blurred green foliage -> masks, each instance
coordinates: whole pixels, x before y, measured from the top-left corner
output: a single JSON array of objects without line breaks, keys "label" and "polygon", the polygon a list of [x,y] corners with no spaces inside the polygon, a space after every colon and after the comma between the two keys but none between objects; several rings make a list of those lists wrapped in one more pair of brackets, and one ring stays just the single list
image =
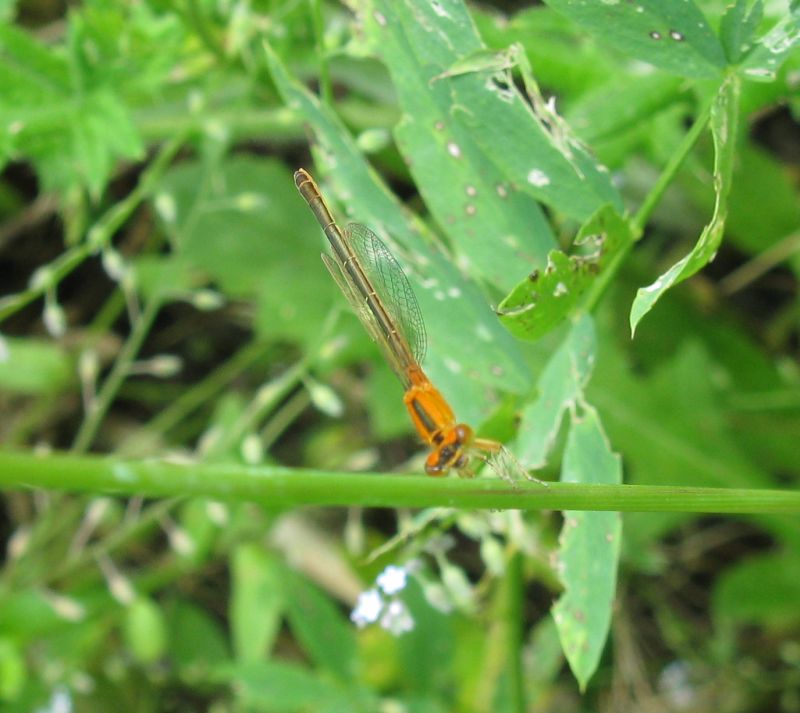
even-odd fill
[{"label": "blurred green foliage", "polygon": [[[658,0],[603,2],[557,0],[512,12],[450,0],[425,3],[286,1],[86,2],[54,16],[46,3],[0,2],[0,395],[2,444],[46,452],[50,448],[202,462],[281,463],[336,469],[403,466],[413,443],[398,387],[317,259],[324,239],[291,182],[294,168],[311,165],[339,219],[366,223],[391,247],[414,286],[429,332],[427,371],[463,420],[487,435],[502,435],[542,478],[617,483],[654,484],[797,488],[800,475],[798,124],[800,120],[800,6],[795,2]],[[687,514],[637,514],[619,515],[569,512],[559,516],[515,512],[298,512],[200,500],[147,502],[8,492],[2,522],[7,555],[0,578],[0,708],[10,711],[550,711],[657,710],[800,711],[800,525],[789,517],[703,518]],[[395,593],[385,578],[391,563],[402,565],[409,581]],[[353,608],[375,624],[357,629],[346,617]],[[370,619],[365,591],[382,607]]]}]

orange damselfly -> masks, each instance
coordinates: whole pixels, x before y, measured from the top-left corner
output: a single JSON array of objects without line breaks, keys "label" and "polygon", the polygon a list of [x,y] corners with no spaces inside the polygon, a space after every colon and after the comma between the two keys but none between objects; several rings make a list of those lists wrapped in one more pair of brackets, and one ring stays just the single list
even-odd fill
[{"label": "orange damselfly", "polygon": [[432,449],[425,462],[426,473],[433,476],[444,476],[454,467],[463,477],[473,475],[469,469],[470,455],[477,450],[489,454],[501,475],[517,478],[519,473],[527,474],[500,442],[476,437],[471,426],[457,422],[454,412],[442,395],[433,385],[421,367],[427,345],[423,318],[411,286],[400,265],[383,242],[363,224],[351,223],[343,230],[335,221],[315,181],[304,169],[298,169],[294,175],[295,184],[322,228],[332,248],[332,257],[322,253],[323,261],[372,339],[378,343],[405,390],[404,401],[417,432]]}]

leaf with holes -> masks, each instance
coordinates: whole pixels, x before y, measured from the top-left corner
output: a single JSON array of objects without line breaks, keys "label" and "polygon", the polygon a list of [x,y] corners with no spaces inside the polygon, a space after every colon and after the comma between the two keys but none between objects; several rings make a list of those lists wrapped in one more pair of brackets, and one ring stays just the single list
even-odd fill
[{"label": "leaf with holes", "polygon": [[727,199],[731,184],[739,107],[740,83],[738,76],[732,75],[722,84],[712,107],[710,124],[715,148],[714,171],[715,205],[712,219],[704,229],[692,251],[649,286],[639,289],[631,307],[630,320],[631,333],[634,334],[638,323],[668,289],[695,274],[714,258],[721,242],[727,213]]},{"label": "leaf with holes", "polygon": [[777,71],[788,57],[791,50],[800,44],[800,5],[794,3],[789,12],[784,15],[767,33],[755,41],[753,48],[741,64],[743,76],[748,79],[767,82],[774,81]]},{"label": "leaf with holes", "polygon": [[569,256],[558,250],[551,251],[548,256],[546,268],[542,271],[536,270],[516,286],[512,292],[499,304],[497,311],[503,323],[511,333],[522,339],[537,340],[561,324],[582,302],[582,297],[604,269],[634,239],[631,225],[608,204],[597,211],[581,228],[575,241],[577,252]]},{"label": "leaf with holes", "polygon": [[583,221],[603,203],[621,204],[608,176],[578,143],[571,140],[552,108],[540,101],[533,110],[516,88],[508,71],[524,54],[513,50],[492,54],[486,50],[463,3],[458,0],[440,0],[430,3],[393,3],[375,0],[365,4],[362,16],[367,37],[388,68],[404,115],[394,132],[400,150],[431,213],[447,233],[455,249],[470,263],[472,271],[506,290],[533,265],[543,265],[548,251],[554,247],[554,238],[537,200],[547,204],[558,212]]}]

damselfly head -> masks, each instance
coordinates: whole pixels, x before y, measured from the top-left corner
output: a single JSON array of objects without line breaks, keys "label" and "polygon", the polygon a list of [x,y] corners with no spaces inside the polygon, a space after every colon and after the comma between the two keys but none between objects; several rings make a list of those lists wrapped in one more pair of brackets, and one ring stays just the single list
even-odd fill
[{"label": "damselfly head", "polygon": [[438,435],[437,440],[438,444],[427,458],[425,468],[427,475],[438,476],[445,476],[451,468],[461,469],[465,468],[469,460],[468,451],[474,439],[474,434],[471,428],[465,424],[458,424]]}]

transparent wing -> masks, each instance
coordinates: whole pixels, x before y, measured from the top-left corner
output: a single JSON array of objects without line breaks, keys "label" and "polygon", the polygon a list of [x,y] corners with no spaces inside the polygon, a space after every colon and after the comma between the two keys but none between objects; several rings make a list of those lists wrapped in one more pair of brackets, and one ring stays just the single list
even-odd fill
[{"label": "transparent wing", "polygon": [[412,354],[419,365],[424,361],[427,345],[426,333],[422,314],[412,288],[400,265],[384,243],[372,231],[362,224],[352,223],[347,226],[345,233],[347,240],[386,310],[410,348]]},{"label": "transparent wing", "polygon": [[404,366],[400,363],[395,353],[388,347],[381,328],[362,297],[345,277],[340,266],[336,260],[323,253],[321,257],[331,275],[341,290],[353,310],[372,339],[380,345],[385,357],[393,370],[407,389],[410,385]]},{"label": "transparent wing", "polygon": [[546,486],[547,482],[537,478],[524,467],[507,447],[499,442],[479,438],[473,444],[474,454],[481,460],[499,477],[511,483],[526,481],[532,481]]}]

